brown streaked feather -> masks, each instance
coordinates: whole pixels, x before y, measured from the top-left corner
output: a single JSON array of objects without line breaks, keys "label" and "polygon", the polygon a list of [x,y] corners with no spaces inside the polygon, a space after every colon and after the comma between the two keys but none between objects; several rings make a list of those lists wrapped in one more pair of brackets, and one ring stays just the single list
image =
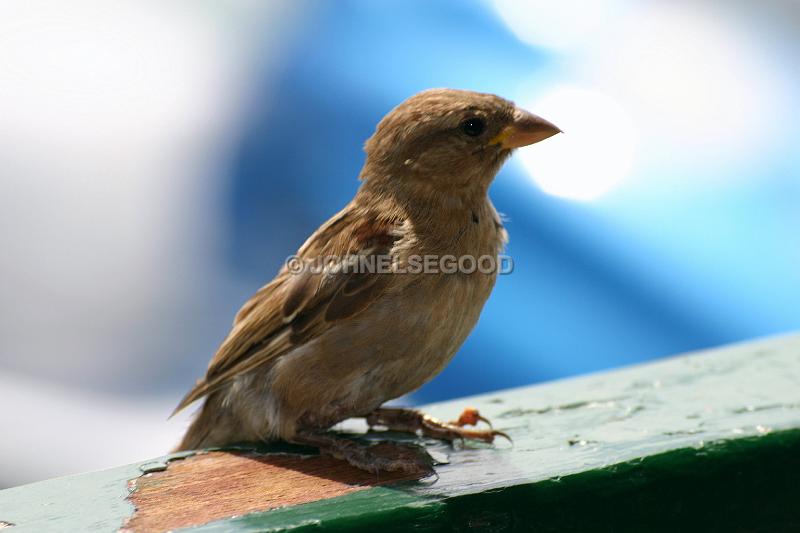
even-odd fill
[{"label": "brown streaked feather", "polygon": [[401,217],[390,218],[361,210],[351,204],[321,227],[299,250],[298,255],[303,261],[310,262],[320,258],[341,258],[340,263],[319,272],[305,271],[293,275],[284,267],[274,280],[260,289],[240,310],[234,322],[234,327],[211,361],[205,377],[182,399],[173,414],[199,399],[217,390],[236,376],[269,362],[323,333],[335,322],[352,316],[363,311],[383,293],[391,275],[355,271],[352,267],[348,270],[339,268],[344,262],[373,255],[392,255],[395,245],[403,238]]},{"label": "brown streaked feather", "polygon": [[[325,320],[330,322],[346,318],[356,314],[366,308],[386,287],[390,278],[388,274],[355,274],[344,286],[326,307]],[[358,283],[351,283],[354,279]]]},{"label": "brown streaked feather", "polygon": [[319,288],[320,277],[314,275],[311,270],[306,270],[293,276],[287,284],[287,289],[283,304],[282,313],[284,322],[290,322],[295,318],[297,314],[316,293]]},{"label": "brown streaked feather", "polygon": [[233,322],[233,326],[235,326],[246,319],[249,314],[263,301],[270,298],[277,288],[282,285],[281,272],[279,275],[270,282],[258,290],[241,308],[237,313]]}]

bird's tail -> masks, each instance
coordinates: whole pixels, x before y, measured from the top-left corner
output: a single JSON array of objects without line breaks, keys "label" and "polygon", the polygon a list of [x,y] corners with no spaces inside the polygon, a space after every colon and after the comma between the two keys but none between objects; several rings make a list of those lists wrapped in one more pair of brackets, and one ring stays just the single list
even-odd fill
[{"label": "bird's tail", "polygon": [[194,386],[182,399],[176,408],[174,409],[169,418],[171,418],[194,402],[201,398],[210,394],[212,390],[208,383],[205,379],[199,379]]},{"label": "bird's tail", "polygon": [[217,394],[212,394],[206,398],[198,413],[195,415],[193,420],[180,443],[172,452],[188,450],[192,450],[224,445],[229,444],[219,437],[224,434],[222,426],[225,422],[226,415],[221,407]]}]

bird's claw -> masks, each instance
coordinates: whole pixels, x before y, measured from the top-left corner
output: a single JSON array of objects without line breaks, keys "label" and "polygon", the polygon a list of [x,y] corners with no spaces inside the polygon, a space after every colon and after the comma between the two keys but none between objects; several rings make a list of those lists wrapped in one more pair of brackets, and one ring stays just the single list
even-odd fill
[{"label": "bird's claw", "polygon": [[[370,426],[384,426],[391,430],[416,433],[420,432],[423,436],[452,442],[458,440],[463,441],[469,439],[492,443],[496,437],[502,437],[512,442],[510,436],[504,432],[493,429],[491,423],[474,408],[467,408],[456,421],[448,422],[442,421],[414,409],[380,408],[367,416],[367,421]],[[468,429],[463,426],[476,425],[480,420],[489,425],[489,429]]]},{"label": "bird's claw", "polygon": [[449,441],[459,440],[463,441],[467,439],[477,440],[488,443],[492,443],[496,437],[501,437],[505,438],[511,442],[511,438],[504,432],[497,430],[491,429],[468,429],[456,423],[443,422],[431,417],[424,415],[422,433],[427,436]]},{"label": "bird's claw", "polygon": [[384,442],[369,446],[362,446],[354,452],[341,454],[341,458],[357,468],[377,474],[383,471],[388,472],[399,472],[417,477],[427,477],[435,474],[433,467],[433,459],[421,448],[389,442]]},{"label": "bird's claw", "polygon": [[418,480],[435,474],[433,458],[420,446],[389,442],[367,445],[330,433],[299,432],[293,439],[295,443],[319,448],[320,452],[345,461],[355,467],[368,472],[376,474],[383,472],[396,472],[411,476]]}]

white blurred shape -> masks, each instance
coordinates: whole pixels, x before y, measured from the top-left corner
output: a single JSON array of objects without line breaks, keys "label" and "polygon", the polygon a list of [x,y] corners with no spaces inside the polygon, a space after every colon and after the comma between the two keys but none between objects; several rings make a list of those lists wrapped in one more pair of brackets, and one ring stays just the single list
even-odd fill
[{"label": "white blurred shape", "polygon": [[518,0],[495,0],[493,4],[499,16],[521,41],[536,46],[561,49],[587,42],[598,32],[605,28],[610,18],[622,4],[622,0],[595,0],[588,2],[584,0],[562,0],[558,1],[536,0],[523,2]]},{"label": "white blurred shape", "polygon": [[621,183],[629,173],[633,163],[636,143],[635,127],[624,109],[610,98],[600,93],[570,86],[563,86],[554,89],[525,107],[557,125],[564,132],[538,145],[519,151],[519,157],[533,179],[544,192],[557,196],[577,200],[587,201],[597,199]]},{"label": "white blurred shape", "polygon": [[[155,0],[84,0],[72,3],[43,0],[0,1],[0,228],[0,395],[0,427],[6,430],[0,442],[0,484],[30,481],[74,470],[95,469],[164,453],[176,440],[179,430],[164,433],[162,423],[175,399],[127,398],[124,392],[148,384],[152,376],[192,353],[205,353],[217,340],[202,340],[206,333],[200,325],[211,280],[224,280],[225,272],[216,261],[217,230],[224,203],[218,199],[231,149],[241,132],[252,75],[263,75],[280,60],[283,40],[303,8],[295,1],[162,2]],[[125,382],[118,396],[91,392],[92,386],[111,391]],[[58,379],[82,384],[84,389],[57,386]],[[49,377],[23,383],[26,373]]]},{"label": "white blurred shape", "polygon": [[0,304],[0,361],[21,368],[99,381],[121,368],[113,359],[129,360],[134,329],[147,329],[146,321],[159,314],[157,300],[169,298],[174,270],[186,255],[187,225],[210,183],[209,173],[235,119],[235,96],[242,91],[242,62],[235,47],[218,28],[198,14],[163,3],[122,1],[114,4],[93,0],[71,4],[33,0],[0,4],[0,164],[5,169],[0,185],[0,224],[10,230],[0,234],[0,246],[12,260],[0,264],[0,288],[5,296]]},{"label": "white blurred shape", "polygon": [[156,360],[164,355],[155,350],[159,318],[194,296],[179,284],[191,284],[211,270],[215,238],[216,194],[227,152],[239,131],[253,58],[249,49],[252,40],[264,45],[289,30],[290,1],[248,6],[241,2],[222,2],[213,6],[190,2],[118,1],[87,0],[73,4],[39,0],[0,2],[0,210],[0,246],[8,260],[0,263],[0,364],[85,381],[103,382],[110,375],[136,374],[134,355]]},{"label": "white blurred shape", "polygon": [[770,65],[771,59],[754,40],[754,36],[725,11],[718,13],[695,3],[658,2],[650,4],[621,20],[609,34],[612,38],[597,43],[581,62],[583,71],[600,87],[624,101],[635,117],[650,152],[661,160],[673,161],[677,153],[683,161],[692,158],[705,161],[714,166],[747,158],[764,149],[780,120],[780,89],[784,84],[773,74],[780,70]]},{"label": "white blurred shape", "polygon": [[[155,9],[151,4],[124,1],[113,4],[91,1],[70,5],[33,0],[4,3],[0,11],[1,26],[0,47],[3,51],[3,61],[0,66],[3,82],[0,92],[0,110],[5,128],[13,128],[16,143],[31,142],[42,148],[49,144],[54,149],[118,150],[121,136],[129,146],[152,146],[169,139],[188,120],[202,123],[210,117],[205,95],[230,88],[230,82],[217,77],[213,67],[226,60],[226,48],[214,45],[213,30],[177,10]],[[185,90],[189,83],[198,89],[194,92]]]},{"label": "white blurred shape", "polygon": [[175,447],[188,424],[191,411],[181,412],[168,422],[166,417],[170,409],[178,400],[178,396],[143,396],[132,401],[118,397],[31,379],[19,374],[5,372],[0,377],[3,403],[10,407],[0,412],[0,424],[5,430],[6,438],[0,439],[0,455],[3,459],[0,483],[11,486],[45,478],[119,466],[162,456]]}]

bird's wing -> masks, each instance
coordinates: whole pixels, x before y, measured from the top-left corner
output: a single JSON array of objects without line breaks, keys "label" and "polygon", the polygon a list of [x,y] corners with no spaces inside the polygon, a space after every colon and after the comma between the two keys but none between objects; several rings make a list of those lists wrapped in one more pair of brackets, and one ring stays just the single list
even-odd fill
[{"label": "bird's wing", "polygon": [[285,265],[275,279],[259,290],[238,312],[231,331],[211,361],[206,374],[182,400],[173,414],[199,399],[213,392],[235,377],[264,364],[319,336],[337,321],[345,319],[363,311],[382,295],[390,284],[404,283],[409,276],[396,276],[369,270],[380,256],[392,256],[395,248],[405,236],[403,220],[399,217],[389,218],[349,206],[330,220],[309,238],[296,255],[305,264],[323,268],[305,269],[298,273],[291,273]]}]

